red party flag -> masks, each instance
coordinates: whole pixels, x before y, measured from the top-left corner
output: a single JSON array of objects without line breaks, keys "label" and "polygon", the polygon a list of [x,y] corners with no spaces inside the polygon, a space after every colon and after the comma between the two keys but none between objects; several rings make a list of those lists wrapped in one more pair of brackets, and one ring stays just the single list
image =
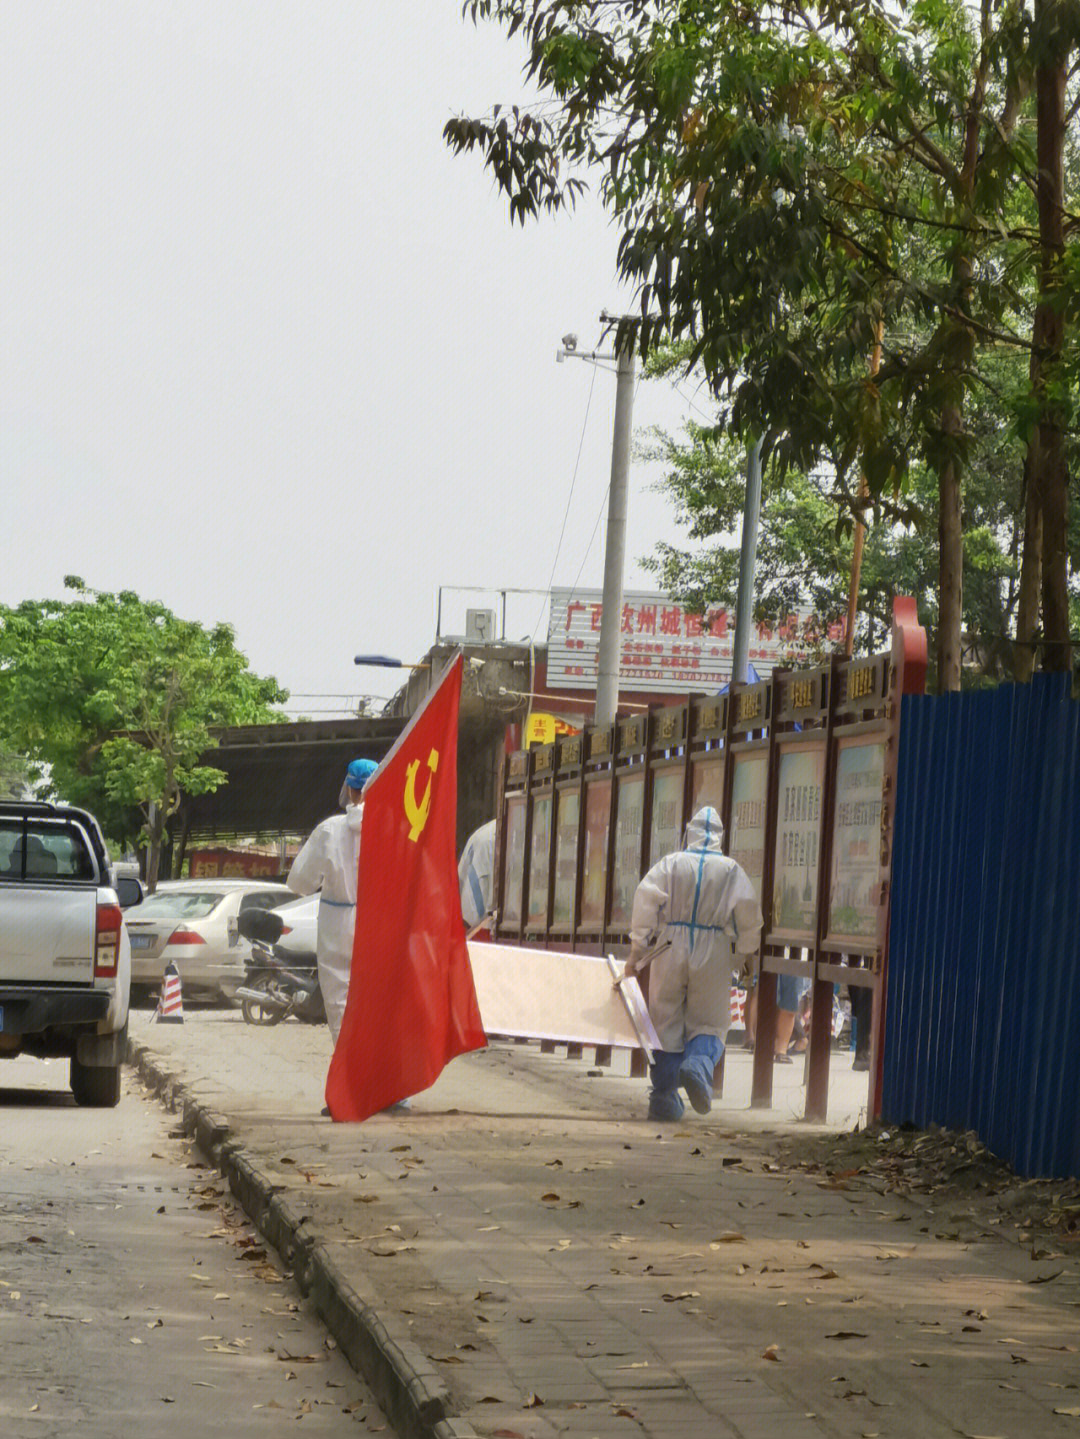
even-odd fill
[{"label": "red party flag", "polygon": [[457,874],[456,841],[458,715],[463,661],[459,653],[364,789],[353,957],[345,1014],[326,1082],[326,1102],[335,1121],[359,1121],[430,1086],[453,1056],[486,1047],[468,955]]}]

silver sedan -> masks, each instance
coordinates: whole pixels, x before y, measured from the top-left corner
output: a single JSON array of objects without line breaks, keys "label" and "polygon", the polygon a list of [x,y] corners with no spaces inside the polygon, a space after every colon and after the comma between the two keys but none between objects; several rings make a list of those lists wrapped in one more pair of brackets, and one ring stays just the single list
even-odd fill
[{"label": "silver sedan", "polygon": [[176,964],[184,997],[232,1000],[237,986],[243,981],[250,944],[239,935],[238,921],[242,911],[274,908],[295,897],[283,884],[266,881],[212,880],[165,881],[138,906],[124,915],[131,943],[131,992],[145,995],[160,988],[166,964]]}]

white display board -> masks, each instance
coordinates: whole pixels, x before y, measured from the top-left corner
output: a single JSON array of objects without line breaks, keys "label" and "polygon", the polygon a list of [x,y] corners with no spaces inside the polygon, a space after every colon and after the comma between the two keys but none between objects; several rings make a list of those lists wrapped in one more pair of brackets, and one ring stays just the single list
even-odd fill
[{"label": "white display board", "polygon": [[[721,606],[712,607],[704,616],[693,615],[662,594],[634,592],[624,594],[620,618],[620,685],[624,689],[675,695],[714,692],[730,680],[735,628],[734,613]],[[547,663],[547,686],[558,689],[595,690],[603,593],[598,590],[553,589],[551,593]],[[824,640],[843,639],[843,623],[823,627],[810,611],[802,610],[792,613],[777,625],[765,623],[751,625],[748,659],[762,679],[779,663],[807,655]]]},{"label": "white display board", "polygon": [[638,981],[630,977],[616,990],[607,960],[603,957],[470,940],[468,946],[479,1010],[485,1031],[490,1034],[624,1048],[642,1048],[635,1019],[649,1047],[660,1048]]}]

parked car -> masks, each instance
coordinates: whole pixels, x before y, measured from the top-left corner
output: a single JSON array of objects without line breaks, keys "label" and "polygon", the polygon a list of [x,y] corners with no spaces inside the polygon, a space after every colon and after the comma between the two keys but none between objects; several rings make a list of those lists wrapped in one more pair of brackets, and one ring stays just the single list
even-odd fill
[{"label": "parked car", "polygon": [[79,807],[35,801],[0,802],[0,1056],[68,1057],[70,1061],[70,1086],[77,1105],[111,1107],[120,1101],[122,1063],[126,1049],[129,996],[130,951],[122,907],[140,903],[142,889],[137,879],[117,874],[94,816]]},{"label": "parked car", "polygon": [[284,926],[280,937],[276,942],[276,947],[288,952],[298,954],[308,954],[316,952],[316,939],[319,898],[317,894],[294,899],[278,908]]},{"label": "parked car", "polygon": [[276,908],[292,897],[285,885],[264,880],[206,880],[163,881],[126,922],[131,944],[131,984],[133,995],[144,997],[159,990],[167,963],[176,964],[184,997],[233,1001],[236,988],[243,980],[251,943],[240,936],[238,922],[241,911]]}]

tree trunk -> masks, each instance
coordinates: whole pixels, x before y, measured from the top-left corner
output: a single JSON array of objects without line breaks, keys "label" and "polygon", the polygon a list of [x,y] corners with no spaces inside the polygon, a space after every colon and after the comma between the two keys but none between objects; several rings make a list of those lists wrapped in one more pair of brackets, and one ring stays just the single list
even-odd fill
[{"label": "tree trunk", "polygon": [[1038,372],[1035,394],[1038,407],[1037,459],[1042,516],[1042,603],[1044,648],[1041,665],[1049,671],[1067,671],[1071,668],[1067,568],[1068,493],[1063,427],[1059,401],[1055,397],[1056,374],[1064,342],[1064,317],[1061,305],[1061,263],[1064,252],[1064,167],[1066,55],[1060,42],[1051,50],[1051,37],[1056,7],[1052,0],[1035,0],[1036,34],[1041,37],[1043,58],[1036,70],[1037,153],[1037,202],[1040,238],[1040,291],[1033,322],[1033,366]]},{"label": "tree trunk", "polygon": [[166,819],[165,804],[159,804],[154,806],[152,819],[150,823],[150,840],[147,859],[146,878],[146,887],[149,893],[154,893],[158,880],[163,836]]},{"label": "tree trunk", "polygon": [[[937,640],[937,686],[940,693],[960,691],[962,669],[963,580],[962,475],[961,440],[963,429],[963,410],[975,346],[973,331],[961,318],[952,319],[945,349],[941,427],[945,447],[939,471],[939,606]],[[973,203],[980,151],[980,137],[989,69],[988,8],[983,9],[983,47],[966,116],[963,158],[959,178],[960,195],[967,208]],[[974,269],[972,254],[961,244],[953,257],[952,274],[960,316],[970,315]]]},{"label": "tree trunk", "polygon": [[[1039,482],[1040,470],[1038,455],[1039,431],[1037,426],[1032,433],[1025,462],[1025,520],[1016,623],[1016,643],[1013,665],[1013,677],[1016,682],[1025,683],[1030,680],[1036,661],[1035,636],[1038,628],[1039,598],[1042,580],[1042,534],[1043,512]],[[1036,383],[1037,360],[1033,352],[1031,365],[1033,389]]]},{"label": "tree trunk", "polygon": [[150,826],[150,841],[147,861],[146,884],[150,894],[155,891],[159,876],[163,841],[166,825],[177,799],[172,771],[167,769],[163,794],[159,803],[153,805]]},{"label": "tree trunk", "polygon": [[[937,633],[937,686],[940,693],[960,690],[961,685],[962,585],[963,555],[960,464],[955,458],[948,458],[942,466],[939,476],[939,607]],[[960,411],[951,405],[943,416],[943,424],[947,431],[958,432],[960,425]]]}]

